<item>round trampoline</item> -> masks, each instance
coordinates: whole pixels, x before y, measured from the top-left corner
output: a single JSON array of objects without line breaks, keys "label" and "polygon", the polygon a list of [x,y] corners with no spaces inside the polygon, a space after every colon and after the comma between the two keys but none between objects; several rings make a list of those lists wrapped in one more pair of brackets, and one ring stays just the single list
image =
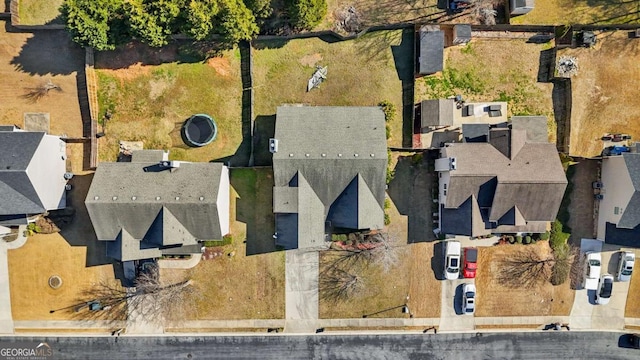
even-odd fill
[{"label": "round trampoline", "polygon": [[203,114],[197,114],[192,116],[184,123],[183,128],[184,142],[191,146],[200,147],[210,144],[216,137],[217,133],[217,127],[215,122],[209,115]]}]

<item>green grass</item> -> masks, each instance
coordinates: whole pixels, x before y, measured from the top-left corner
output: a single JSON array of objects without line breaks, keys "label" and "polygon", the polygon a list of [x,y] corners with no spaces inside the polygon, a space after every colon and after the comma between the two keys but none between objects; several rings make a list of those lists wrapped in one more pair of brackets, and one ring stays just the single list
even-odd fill
[{"label": "green grass", "polygon": [[[412,76],[411,68],[405,64],[411,61],[410,51],[413,45],[403,38],[402,31],[382,31],[365,35],[355,40],[330,43],[317,39],[292,40],[288,42],[276,41],[254,41],[254,71],[255,105],[256,115],[270,115],[275,114],[277,106],[287,103],[299,103],[322,106],[374,106],[386,99],[397,109],[402,109],[402,84],[396,68],[392,46],[398,55],[401,71],[409,71],[408,78]],[[315,71],[315,65],[328,66],[327,80],[321,84],[320,88],[307,92],[306,88],[308,80]],[[390,144],[400,145],[402,141],[402,121],[401,110],[390,125],[391,135]]]},{"label": "green grass", "polygon": [[[212,67],[202,63],[185,63],[173,62],[152,66],[138,67],[134,69],[97,69],[98,81],[98,97],[101,120],[106,110],[113,115],[107,124],[106,135],[100,142],[100,160],[114,161],[118,151],[118,140],[137,141],[144,141],[144,149],[169,149],[171,159],[193,161],[208,161],[233,155],[237,149],[242,139],[241,128],[241,84],[239,72],[239,60],[230,51],[222,56],[222,61],[228,63],[228,69],[222,74]],[[191,148],[185,145],[181,138],[180,127],[187,118],[195,113],[205,113],[211,115],[217,123],[218,135],[212,144],[199,148]]]},{"label": "green grass", "polygon": [[19,7],[20,25],[41,25],[53,23],[54,24],[62,24],[62,20],[60,18],[60,13],[59,8],[65,0],[20,0]]}]

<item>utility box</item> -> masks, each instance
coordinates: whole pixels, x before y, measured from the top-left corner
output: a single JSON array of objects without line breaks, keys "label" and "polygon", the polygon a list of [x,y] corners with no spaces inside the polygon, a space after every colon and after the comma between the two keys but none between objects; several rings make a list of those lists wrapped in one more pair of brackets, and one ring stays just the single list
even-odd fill
[{"label": "utility box", "polygon": [[454,26],[453,31],[453,39],[452,41],[453,45],[457,45],[466,44],[471,41],[471,25],[460,24]]},{"label": "utility box", "polygon": [[523,15],[528,13],[532,10],[534,9],[534,0],[510,0],[509,4],[510,6],[510,15],[512,16]]}]

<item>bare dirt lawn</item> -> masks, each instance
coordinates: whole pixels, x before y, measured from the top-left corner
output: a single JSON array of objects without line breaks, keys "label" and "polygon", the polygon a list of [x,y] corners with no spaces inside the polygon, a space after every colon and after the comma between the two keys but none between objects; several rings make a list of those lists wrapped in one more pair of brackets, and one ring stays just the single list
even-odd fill
[{"label": "bare dirt lawn", "polygon": [[[625,312],[625,317],[636,318],[640,318],[640,301],[637,300],[640,298],[640,278],[638,269],[637,267],[634,271],[635,274],[631,277],[629,289],[627,297]],[[640,257],[640,252],[636,251],[636,257]]]},{"label": "bare dirt lawn", "polygon": [[531,289],[507,287],[498,280],[498,275],[501,271],[500,260],[507,258],[524,246],[534,247],[542,253],[549,253],[550,249],[547,241],[539,241],[534,245],[504,245],[479,248],[478,266],[483,271],[478,271],[475,282],[478,293],[476,316],[485,317],[510,316],[569,316],[574,298],[574,291],[570,289],[570,280],[559,286],[554,286],[547,282],[539,285]]},{"label": "bare dirt lawn", "polygon": [[[83,129],[78,98],[78,85],[77,77],[84,73],[84,50],[72,43],[64,30],[43,31],[31,33],[8,32],[4,26],[0,30],[0,75],[3,80],[0,84],[0,97],[2,101],[0,108],[0,125],[15,125],[23,126],[23,113],[28,112],[50,112],[50,133],[56,135],[66,134],[70,137],[82,137]],[[50,81],[62,88],[61,92],[53,91],[35,103],[24,96],[31,88],[37,87]]]},{"label": "bare dirt lawn", "polygon": [[537,44],[527,43],[523,40],[497,39],[475,39],[466,46],[456,46],[445,49],[445,69],[441,74],[416,79],[415,101],[461,95],[468,101],[508,101],[508,115],[543,115],[548,117],[550,141],[555,141],[555,129],[553,121],[553,106],[551,96],[552,84],[537,82],[541,51],[550,48],[551,44]]},{"label": "bare dirt lawn", "polygon": [[564,24],[615,24],[638,23],[640,19],[640,12],[636,1],[614,0],[598,1],[572,0],[568,1],[564,0],[536,0],[534,9],[528,14],[511,18],[511,24],[530,24],[541,25]]},{"label": "bare dirt lawn", "polygon": [[594,49],[581,48],[561,50],[558,55],[570,55],[576,57],[579,67],[578,74],[572,78],[572,98],[570,155],[590,157],[599,155],[603,145],[600,139],[604,133],[628,133],[636,140],[640,135],[640,112],[639,101],[634,91],[628,90],[640,88],[640,67],[637,63],[637,59],[640,55],[640,42],[634,39],[628,39],[628,31],[619,31],[598,34],[598,43]]},{"label": "bare dirt lawn", "polygon": [[[79,304],[83,297],[83,292],[90,289],[93,284],[101,281],[116,282],[111,264],[90,267],[86,266],[87,247],[71,246],[59,233],[46,235],[40,234],[30,237],[23,247],[8,251],[8,257],[12,312],[13,320],[74,320],[93,317],[85,311],[73,312],[73,306]],[[58,275],[62,280],[62,287],[53,290],[48,284],[48,278],[53,275]],[[59,310],[51,314],[49,310]]]},{"label": "bare dirt lawn", "polygon": [[[116,161],[119,140],[143,141],[145,149],[169,149],[171,159],[194,161],[208,161],[233,155],[242,141],[241,122],[241,97],[240,60],[238,51],[227,51],[205,62],[182,61],[186,55],[180,53],[178,46],[170,45],[160,49],[153,49],[141,44],[130,44],[112,52],[96,54],[96,69],[98,77],[98,98],[100,106],[100,119],[107,110],[113,115],[106,125],[106,136],[100,139],[100,160]],[[209,145],[198,148],[191,148],[184,144],[181,134],[181,126],[190,116],[198,113],[209,114],[215,119],[218,129],[217,139]]]}]

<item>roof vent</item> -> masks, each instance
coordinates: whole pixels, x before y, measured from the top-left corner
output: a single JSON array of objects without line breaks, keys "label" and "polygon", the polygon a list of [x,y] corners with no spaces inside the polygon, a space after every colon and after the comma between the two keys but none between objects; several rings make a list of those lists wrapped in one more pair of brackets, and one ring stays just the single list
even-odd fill
[{"label": "roof vent", "polygon": [[180,200],[180,198],[181,197],[177,196],[176,195],[175,200]]},{"label": "roof vent", "polygon": [[342,157],[342,154],[340,153],[339,152],[338,157]]},{"label": "roof vent", "polygon": [[94,200],[99,200],[99,196],[94,196]]},{"label": "roof vent", "polygon": [[305,156],[308,157],[311,155],[308,153],[306,153]]},{"label": "roof vent", "polygon": [[203,201],[205,198],[202,196],[200,196],[199,199],[201,201]]},{"label": "roof vent", "polygon": [[138,198],[136,196],[132,196],[131,199],[131,200],[135,200]]},{"label": "roof vent", "polygon": [[372,153],[371,152],[370,156],[373,157],[376,155]]},{"label": "roof vent", "polygon": [[294,155],[295,154],[291,153],[290,152],[289,157],[293,157]]},{"label": "roof vent", "polygon": [[326,157],[326,154],[324,153],[321,154],[322,157]]},{"label": "roof vent", "polygon": [[156,196],[156,198],[154,198],[158,201],[162,199],[161,198],[160,196]]},{"label": "roof vent", "polygon": [[356,152],[356,154],[354,154],[354,157],[358,157],[359,156]]},{"label": "roof vent", "polygon": [[114,201],[115,201],[119,198],[117,196],[113,196],[112,199]]}]

